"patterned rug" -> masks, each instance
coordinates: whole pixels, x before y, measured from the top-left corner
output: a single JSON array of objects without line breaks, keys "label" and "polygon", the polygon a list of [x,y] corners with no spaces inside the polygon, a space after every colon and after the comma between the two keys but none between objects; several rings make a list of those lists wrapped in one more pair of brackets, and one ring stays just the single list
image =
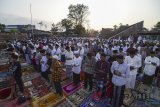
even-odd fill
[{"label": "patterned rug", "polygon": [[148,94],[151,93],[151,87],[148,86],[141,83],[140,83],[135,90],[139,92]]},{"label": "patterned rug", "polygon": [[67,85],[63,86],[63,90],[64,92],[67,96],[70,95],[79,89],[83,86],[83,83],[81,83],[77,86],[75,86],[73,82],[68,83]]},{"label": "patterned rug", "polygon": [[70,79],[66,79],[62,81],[61,80],[61,85],[64,86],[69,83],[73,81]]},{"label": "patterned rug", "polygon": [[132,104],[135,99],[134,98],[133,94],[131,93],[132,92],[126,89],[124,92],[124,100],[123,101],[124,105],[129,106]]},{"label": "patterned rug", "polygon": [[85,99],[89,96],[88,95],[92,94],[91,93],[87,91],[82,88],[80,88],[80,89],[68,97],[69,100],[72,104],[73,105],[76,107],[78,107],[83,101]]},{"label": "patterned rug", "polygon": [[83,101],[79,107],[111,107],[111,105],[109,103],[109,99],[107,98],[102,99],[98,100],[95,99],[95,93],[90,94],[84,101]]},{"label": "patterned rug", "polygon": [[129,106],[132,107],[153,107],[149,105],[148,105],[144,102],[136,100],[137,101],[135,101]]},{"label": "patterned rug", "polygon": [[23,103],[19,105],[17,103],[17,99],[14,100],[5,102],[4,102],[0,104],[0,107],[29,107],[30,105],[30,101],[29,100],[24,103]]},{"label": "patterned rug", "polygon": [[56,107],[73,107],[69,101],[66,100],[61,103],[55,106]]}]

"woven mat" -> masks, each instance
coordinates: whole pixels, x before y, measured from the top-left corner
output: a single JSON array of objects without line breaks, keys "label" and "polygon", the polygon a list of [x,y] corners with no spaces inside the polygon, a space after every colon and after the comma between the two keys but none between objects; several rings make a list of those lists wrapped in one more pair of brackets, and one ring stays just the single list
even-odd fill
[{"label": "woven mat", "polygon": [[126,90],[124,92],[124,100],[123,101],[124,105],[129,106],[132,104],[135,99],[134,98],[133,94],[130,92],[132,91]]},{"label": "woven mat", "polygon": [[107,98],[102,99],[98,100],[95,99],[95,93],[90,94],[84,101],[83,101],[79,107],[111,107],[111,105],[109,103],[109,99]]},{"label": "woven mat", "polygon": [[75,105],[75,107],[79,106],[83,101],[85,99],[89,96],[87,95],[90,95],[90,93],[82,88],[80,88],[80,89],[68,97],[68,98],[73,105]]},{"label": "woven mat", "polygon": [[153,107],[149,105],[148,105],[144,102],[136,100],[137,101],[135,101],[129,106],[132,107]]},{"label": "woven mat", "polygon": [[77,86],[75,86],[73,82],[68,83],[67,85],[63,86],[63,90],[64,92],[67,96],[70,95],[75,92],[83,86],[83,83],[79,83],[81,84]]}]

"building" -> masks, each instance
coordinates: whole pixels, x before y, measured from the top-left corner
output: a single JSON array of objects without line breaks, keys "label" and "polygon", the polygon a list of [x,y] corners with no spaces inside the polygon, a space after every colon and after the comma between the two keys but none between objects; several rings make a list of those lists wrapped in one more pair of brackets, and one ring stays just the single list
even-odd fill
[{"label": "building", "polygon": [[114,30],[111,28],[102,28],[101,32],[101,36],[103,37],[106,36],[104,37],[109,37],[113,35],[114,34]]},{"label": "building", "polygon": [[15,31],[19,32],[26,33],[27,30],[31,29],[35,29],[35,25],[30,26],[32,25],[6,25],[4,31],[7,32],[11,32]]}]

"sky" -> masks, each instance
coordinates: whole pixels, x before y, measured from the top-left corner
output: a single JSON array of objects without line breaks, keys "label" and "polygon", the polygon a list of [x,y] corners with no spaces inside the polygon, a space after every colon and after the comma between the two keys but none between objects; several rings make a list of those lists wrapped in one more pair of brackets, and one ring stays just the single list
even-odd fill
[{"label": "sky", "polygon": [[[86,27],[89,29],[94,29],[99,30],[102,28],[111,28],[115,25],[119,25],[120,23],[124,24],[128,24],[130,25],[140,21],[144,21],[144,26],[149,29],[155,25],[159,20],[160,22],[160,0],[0,0],[0,23],[9,24],[23,24],[30,23],[30,2],[32,6],[32,12],[33,20],[41,21],[41,20],[51,25],[52,22],[56,23],[60,21],[64,18],[67,18],[68,10],[68,6],[71,4],[78,4],[76,3],[83,4],[89,6],[89,11],[90,13],[88,17],[89,22]],[[12,16],[13,16],[20,17],[14,20],[13,20]],[[36,21],[33,21],[33,24],[36,24],[38,29],[39,28]],[[27,20],[22,20],[19,18],[24,18]],[[50,27],[47,28],[50,29]],[[6,15],[5,17],[3,16]]]}]

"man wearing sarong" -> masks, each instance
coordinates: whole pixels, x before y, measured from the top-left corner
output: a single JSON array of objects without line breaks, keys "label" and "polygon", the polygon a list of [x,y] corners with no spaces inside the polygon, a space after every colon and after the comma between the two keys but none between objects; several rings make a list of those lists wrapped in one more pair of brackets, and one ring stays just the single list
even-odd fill
[{"label": "man wearing sarong", "polygon": [[74,56],[72,51],[71,50],[69,46],[66,46],[66,51],[65,56],[66,60],[65,64],[66,66],[66,74],[67,78],[72,79],[72,68],[73,60]]},{"label": "man wearing sarong", "polygon": [[147,56],[145,59],[145,65],[144,70],[143,83],[150,86],[152,84],[153,78],[154,78],[156,69],[160,64],[159,65],[160,59],[156,57],[155,56],[155,52],[154,51],[150,51],[150,56]]},{"label": "man wearing sarong", "polygon": [[108,78],[109,80],[110,65],[106,60],[106,54],[102,53],[101,56],[101,61],[100,59],[97,63],[96,61],[95,72],[95,76],[98,87],[97,85],[97,92],[101,91],[102,92],[101,97],[102,98],[104,98],[106,95],[106,85]]},{"label": "man wearing sarong", "polygon": [[113,62],[111,67],[111,71],[113,75],[112,78],[113,89],[112,92],[113,90],[112,95],[112,106],[115,107],[121,107],[123,104],[124,91],[126,82],[126,77],[128,77],[130,73],[130,69],[128,65],[125,63],[124,62],[124,57],[122,55],[118,55],[116,59],[117,60]]}]

